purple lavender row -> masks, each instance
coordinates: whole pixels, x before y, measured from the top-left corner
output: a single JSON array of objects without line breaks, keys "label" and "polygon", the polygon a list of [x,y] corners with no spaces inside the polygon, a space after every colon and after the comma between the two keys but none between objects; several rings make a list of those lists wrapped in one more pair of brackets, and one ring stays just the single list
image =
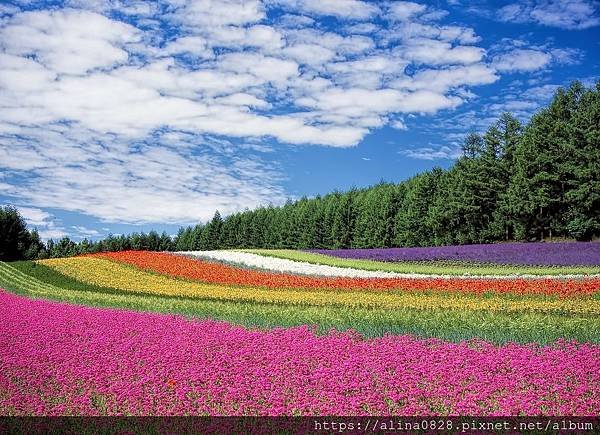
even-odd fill
[{"label": "purple lavender row", "polygon": [[558,265],[562,266],[577,265],[587,266],[600,265],[600,242],[569,242],[543,243],[512,243],[425,247],[396,248],[356,249],[321,250],[309,250],[313,252],[343,258],[372,260],[392,262],[411,261],[465,261],[485,263],[528,265]]}]

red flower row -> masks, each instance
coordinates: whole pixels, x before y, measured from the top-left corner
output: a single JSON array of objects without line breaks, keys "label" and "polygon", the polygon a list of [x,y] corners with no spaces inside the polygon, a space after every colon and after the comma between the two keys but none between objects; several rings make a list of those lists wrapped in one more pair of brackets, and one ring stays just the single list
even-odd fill
[{"label": "red flower row", "polygon": [[255,286],[274,288],[299,288],[389,290],[423,291],[428,290],[477,294],[491,292],[496,293],[552,295],[563,297],[586,295],[591,295],[600,290],[600,278],[586,279],[502,279],[468,278],[351,278],[303,276],[238,268],[224,264],[210,262],[164,253],[140,251],[117,252],[94,254],[165,275],[216,284]]}]

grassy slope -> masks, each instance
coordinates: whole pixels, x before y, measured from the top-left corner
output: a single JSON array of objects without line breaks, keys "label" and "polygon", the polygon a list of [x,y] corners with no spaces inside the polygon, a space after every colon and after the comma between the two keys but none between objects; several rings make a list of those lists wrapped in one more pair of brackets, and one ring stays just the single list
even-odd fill
[{"label": "grassy slope", "polygon": [[435,262],[427,263],[399,262],[383,262],[379,261],[341,258],[314,253],[292,250],[241,249],[236,251],[253,253],[261,255],[310,263],[367,270],[406,273],[437,274],[444,275],[517,275],[521,274],[544,275],[600,274],[600,267],[596,266],[525,266],[503,265],[489,265],[469,266],[462,264],[453,265],[448,263],[439,263]]},{"label": "grassy slope", "polygon": [[[475,337],[498,343],[511,341],[548,343],[563,338],[586,342],[600,343],[600,321],[597,317],[534,313],[519,314],[493,313],[484,311],[476,312],[461,310],[421,310],[399,309],[395,310],[300,306],[238,302],[228,302],[124,293],[114,289],[89,286],[55,272],[49,272],[46,268],[25,263],[10,265],[0,262],[0,286],[14,292],[32,297],[103,307],[115,307],[135,310],[179,314],[192,317],[217,319],[254,327],[286,327],[306,324],[317,325],[319,333],[334,328],[339,330],[354,329],[368,337],[380,336],[386,334],[413,334],[425,337],[436,337],[454,341],[458,341]],[[36,277],[24,274],[32,271]]]}]

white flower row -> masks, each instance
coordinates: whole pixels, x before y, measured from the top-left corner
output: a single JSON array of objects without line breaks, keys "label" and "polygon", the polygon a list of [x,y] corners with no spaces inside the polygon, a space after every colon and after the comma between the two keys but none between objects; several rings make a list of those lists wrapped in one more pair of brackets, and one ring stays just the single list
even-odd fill
[{"label": "white flower row", "polygon": [[214,251],[192,251],[178,252],[178,254],[188,255],[196,257],[239,265],[246,267],[256,268],[283,273],[337,277],[368,278],[390,278],[402,276],[402,274],[380,271],[372,271],[315,264],[259,255],[258,254],[225,250],[216,250]]},{"label": "white flower row", "polygon": [[255,268],[280,273],[285,273],[331,277],[368,278],[436,278],[449,279],[464,278],[509,279],[521,278],[530,279],[550,278],[555,279],[570,279],[598,277],[598,275],[539,275],[523,274],[501,275],[477,275],[473,274],[453,275],[402,273],[367,270],[345,267],[340,267],[316,264],[274,257],[252,253],[227,250],[214,250],[212,251],[180,251],[175,254],[190,256],[203,259],[222,262],[243,267]]}]

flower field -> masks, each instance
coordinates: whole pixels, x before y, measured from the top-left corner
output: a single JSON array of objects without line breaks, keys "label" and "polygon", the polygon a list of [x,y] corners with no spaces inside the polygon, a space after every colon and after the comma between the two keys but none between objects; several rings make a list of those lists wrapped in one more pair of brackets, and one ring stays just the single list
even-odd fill
[{"label": "flower field", "polygon": [[597,415],[600,411],[600,254],[584,245],[585,261],[575,261],[573,253],[560,260],[559,243],[556,252],[545,251],[539,257],[555,263],[536,260],[526,264],[516,254],[513,261],[495,260],[495,244],[485,263],[469,265],[470,258],[381,257],[380,249],[367,256],[363,251],[340,258],[336,252],[319,253],[281,250],[166,252],[129,251],[0,264],[0,312],[5,321],[0,324],[0,415],[166,415],[189,414],[212,415]]}]

